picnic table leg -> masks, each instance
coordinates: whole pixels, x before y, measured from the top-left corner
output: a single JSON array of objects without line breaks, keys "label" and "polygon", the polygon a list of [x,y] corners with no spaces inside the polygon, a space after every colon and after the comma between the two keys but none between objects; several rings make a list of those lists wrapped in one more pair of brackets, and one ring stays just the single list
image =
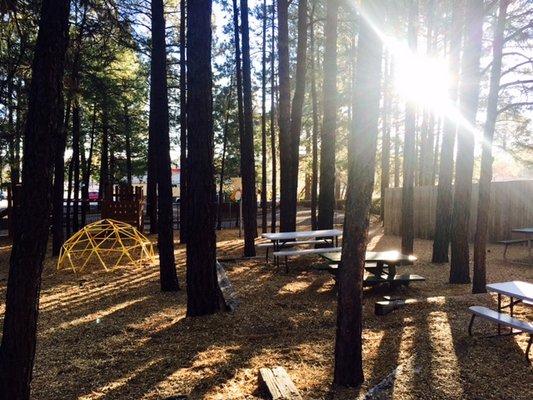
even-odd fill
[{"label": "picnic table leg", "polygon": [[472,330],[475,317],[475,313],[474,315],[473,313],[469,324],[468,330],[469,336],[472,336]]},{"label": "picnic table leg", "polygon": [[382,261],[378,261],[376,264],[377,269],[376,272],[376,276],[381,277],[383,273],[384,263]]},{"label": "picnic table leg", "polygon": [[532,345],[533,340],[533,336],[531,333],[529,339],[528,344],[526,350],[526,358],[528,362],[530,361],[529,356],[529,352]]},{"label": "picnic table leg", "polygon": [[[501,301],[501,295],[499,292],[497,296],[498,306],[498,311],[500,314],[502,310]],[[498,335],[502,334],[501,333],[501,326],[499,323],[497,326],[498,331]]]},{"label": "picnic table leg", "polygon": [[338,247],[338,236],[335,236],[335,247]]}]

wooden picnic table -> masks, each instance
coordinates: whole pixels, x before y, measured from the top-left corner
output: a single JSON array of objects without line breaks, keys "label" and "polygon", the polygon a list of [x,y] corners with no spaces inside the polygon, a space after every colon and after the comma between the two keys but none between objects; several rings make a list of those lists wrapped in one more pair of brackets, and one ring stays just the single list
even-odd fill
[{"label": "wooden picnic table", "polygon": [[[365,257],[365,262],[374,265],[365,266],[365,269],[374,275],[376,277],[372,281],[376,283],[391,281],[401,281],[396,274],[396,267],[400,265],[409,265],[414,263],[417,259],[417,257],[413,255],[406,255],[394,250],[389,251],[367,251]],[[340,264],[341,260],[341,252],[336,252],[332,253],[322,253],[319,255],[331,264]],[[423,278],[416,275],[410,276],[403,280],[423,280]]]}]

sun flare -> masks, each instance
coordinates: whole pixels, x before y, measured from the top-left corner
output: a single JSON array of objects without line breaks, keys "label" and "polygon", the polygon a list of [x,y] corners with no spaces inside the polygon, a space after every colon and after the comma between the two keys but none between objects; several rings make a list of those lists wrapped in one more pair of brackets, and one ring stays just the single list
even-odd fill
[{"label": "sun flare", "polygon": [[396,91],[403,97],[422,106],[429,106],[437,112],[442,112],[449,102],[448,92],[448,87],[450,83],[450,79],[446,63],[444,60],[433,59],[422,55],[415,54],[407,50],[394,52],[395,66],[394,73],[395,77],[394,84]]}]

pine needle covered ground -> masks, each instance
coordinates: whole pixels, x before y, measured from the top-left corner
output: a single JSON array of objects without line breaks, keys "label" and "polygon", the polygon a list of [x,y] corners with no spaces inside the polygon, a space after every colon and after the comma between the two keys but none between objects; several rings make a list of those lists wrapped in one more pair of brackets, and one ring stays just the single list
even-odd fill
[{"label": "pine needle covered ground", "polygon": [[[43,277],[38,335],[38,345],[31,396],[38,400],[75,399],[164,399],[171,396],[188,395],[190,399],[249,399],[262,398],[256,387],[259,367],[279,365],[284,366],[306,399],[362,399],[369,389],[401,365],[397,378],[376,398],[390,399],[529,399],[533,389],[533,369],[524,359],[527,335],[488,339],[467,336],[468,306],[476,304],[497,307],[494,295],[470,295],[470,285],[447,285],[449,266],[430,264],[431,241],[416,240],[415,247],[419,262],[399,270],[424,275],[428,281],[395,290],[394,295],[425,300],[383,317],[373,316],[374,302],[390,290],[368,290],[365,298],[364,351],[366,383],[359,389],[335,393],[331,388],[336,309],[334,280],[328,272],[319,269],[321,262],[316,256],[291,261],[289,274],[265,264],[263,256],[252,260],[227,262],[225,266],[241,303],[238,311],[200,318],[186,318],[185,249],[178,245],[176,253],[182,290],[175,294],[159,292],[158,266],[118,268],[108,273],[101,271],[79,275],[55,269],[56,259],[48,257]],[[489,245],[488,281],[533,280],[533,267],[502,261],[502,247]],[[243,252],[235,230],[225,230],[218,234],[219,257],[229,259],[237,257]],[[1,315],[3,315],[10,245],[5,241],[0,244]],[[383,236],[377,228],[369,247],[378,250],[399,248],[399,238]],[[516,247],[510,250],[509,259],[527,258],[527,249]],[[494,332],[496,326],[479,320],[475,332]],[[522,319],[531,318],[531,310],[519,305],[515,310]]]}]

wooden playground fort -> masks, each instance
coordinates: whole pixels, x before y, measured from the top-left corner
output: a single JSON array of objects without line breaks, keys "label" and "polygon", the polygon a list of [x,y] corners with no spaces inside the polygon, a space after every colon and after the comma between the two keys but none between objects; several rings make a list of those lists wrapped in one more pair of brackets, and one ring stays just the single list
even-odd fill
[{"label": "wooden playground fort", "polygon": [[101,219],[111,219],[127,223],[135,227],[142,233],[144,229],[144,199],[142,187],[137,187],[126,185],[120,185],[114,186],[110,184],[105,189],[101,205]]},{"label": "wooden playground fort", "polygon": [[[89,211],[91,203],[96,203],[96,208],[93,213],[93,220],[106,219],[112,219],[130,224],[141,232],[144,230],[144,197],[142,188],[125,185],[115,185],[109,184],[104,191],[103,198],[95,201],[91,201],[83,199],[78,202],[82,204],[86,204]],[[12,238],[14,235],[14,230],[17,211],[19,204],[20,193],[22,186],[18,184],[7,186],[7,208],[0,210],[0,219],[2,222],[2,229],[7,230],[8,237]],[[73,203],[73,199],[64,199],[64,204],[67,210],[69,209],[68,205]]]}]

